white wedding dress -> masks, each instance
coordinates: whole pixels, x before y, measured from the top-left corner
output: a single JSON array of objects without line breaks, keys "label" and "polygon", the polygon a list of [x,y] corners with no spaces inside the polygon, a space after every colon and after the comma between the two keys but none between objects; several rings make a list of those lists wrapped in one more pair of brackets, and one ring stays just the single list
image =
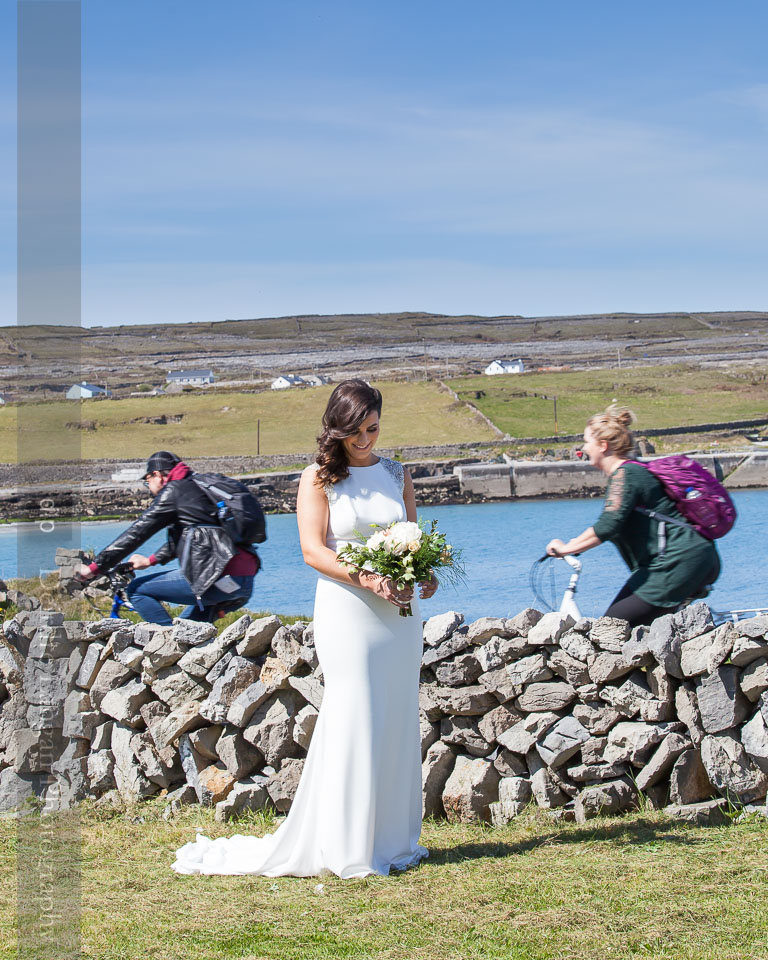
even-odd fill
[{"label": "white wedding dress", "polygon": [[[368,591],[320,576],[317,586],[314,615],[315,646],[324,676],[325,694],[298,789],[288,816],[275,833],[262,838],[240,835],[212,840],[201,835],[178,850],[173,869],[180,873],[317,876],[330,872],[344,879],[382,873],[416,864],[428,853],[419,843],[422,808],[418,692],[422,637],[418,599],[413,598],[413,617],[400,617],[398,607]],[[349,477],[326,489],[331,511],[326,544],[334,550],[371,532],[370,523],[384,525],[406,518],[403,497],[403,468],[399,463],[382,458],[370,467],[350,468]]]}]

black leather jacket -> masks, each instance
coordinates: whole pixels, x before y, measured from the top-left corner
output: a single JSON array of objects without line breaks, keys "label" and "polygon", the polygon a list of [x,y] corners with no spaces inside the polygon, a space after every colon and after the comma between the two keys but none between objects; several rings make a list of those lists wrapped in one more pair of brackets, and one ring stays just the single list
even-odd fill
[{"label": "black leather jacket", "polygon": [[179,559],[180,569],[191,585],[196,597],[200,598],[221,576],[226,565],[239,550],[218,523],[215,506],[188,474],[184,479],[173,480],[166,484],[154,499],[151,505],[141,516],[94,559],[101,571],[109,570],[134,552],[136,548],[160,530],[168,527],[168,540],[155,554],[158,563],[165,564],[175,556]]}]

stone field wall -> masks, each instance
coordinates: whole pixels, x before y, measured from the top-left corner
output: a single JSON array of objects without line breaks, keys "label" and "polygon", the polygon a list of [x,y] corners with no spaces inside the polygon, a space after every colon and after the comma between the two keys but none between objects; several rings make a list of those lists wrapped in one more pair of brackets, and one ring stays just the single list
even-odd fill
[{"label": "stone field wall", "polygon": [[[483,618],[467,625],[459,612],[438,615],[425,623],[420,704],[424,814],[456,820],[506,823],[532,802],[559,818],[587,819],[602,813],[616,813],[644,802],[700,823],[723,818],[729,806],[763,803],[768,789],[768,616],[715,627],[708,606],[700,603],[630,633],[624,620],[578,620],[528,609],[511,619]],[[217,818],[226,819],[245,809],[289,810],[323,696],[322,674],[315,654],[312,623],[285,625],[275,616],[253,620],[247,614],[218,634],[212,626],[179,619],[170,627],[116,620],[65,622],[59,612],[24,612],[5,622],[0,639],[0,811],[9,812],[32,802],[52,811],[90,797],[129,802],[164,794],[168,816],[185,803],[215,805]]]}]

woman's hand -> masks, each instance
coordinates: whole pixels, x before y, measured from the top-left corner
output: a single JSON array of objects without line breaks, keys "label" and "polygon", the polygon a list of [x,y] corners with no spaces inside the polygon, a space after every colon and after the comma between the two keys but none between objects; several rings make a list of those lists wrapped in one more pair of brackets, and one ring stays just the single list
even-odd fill
[{"label": "woman's hand", "polygon": [[399,607],[407,607],[413,597],[413,589],[408,586],[398,586],[391,578],[370,572],[362,572],[359,576],[360,585],[370,590],[378,596]]},{"label": "woman's hand", "polygon": [[421,599],[427,599],[433,596],[439,585],[438,581],[434,574],[432,574],[430,580],[419,583],[420,589],[420,595]]},{"label": "woman's hand", "polygon": [[138,570],[145,569],[151,566],[150,559],[140,554],[134,554],[128,559],[134,570]]},{"label": "woman's hand", "polygon": [[554,557],[560,557],[564,555],[568,552],[565,542],[559,539],[553,539],[548,544],[546,548],[546,555]]}]

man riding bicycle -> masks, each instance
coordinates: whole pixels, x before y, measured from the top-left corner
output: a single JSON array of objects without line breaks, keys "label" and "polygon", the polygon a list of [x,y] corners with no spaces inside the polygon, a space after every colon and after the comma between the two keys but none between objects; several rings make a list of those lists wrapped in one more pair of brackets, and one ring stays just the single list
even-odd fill
[{"label": "man riding bicycle", "polygon": [[[97,555],[91,565],[80,565],[79,575],[86,580],[113,568],[127,557],[135,571],[168,563],[175,555],[179,560],[179,570],[147,574],[132,581],[126,590],[129,600],[144,620],[168,626],[173,622],[162,603],[185,605],[182,617],[211,622],[229,610],[236,609],[250,598],[254,578],[260,567],[260,560],[250,544],[236,544],[221,527],[216,505],[193,478],[193,471],[174,454],[166,451],[158,451],[147,460],[144,482],[154,497],[152,504],[129,528]],[[148,557],[132,551],[162,529],[168,527],[168,541],[155,553]]]}]

